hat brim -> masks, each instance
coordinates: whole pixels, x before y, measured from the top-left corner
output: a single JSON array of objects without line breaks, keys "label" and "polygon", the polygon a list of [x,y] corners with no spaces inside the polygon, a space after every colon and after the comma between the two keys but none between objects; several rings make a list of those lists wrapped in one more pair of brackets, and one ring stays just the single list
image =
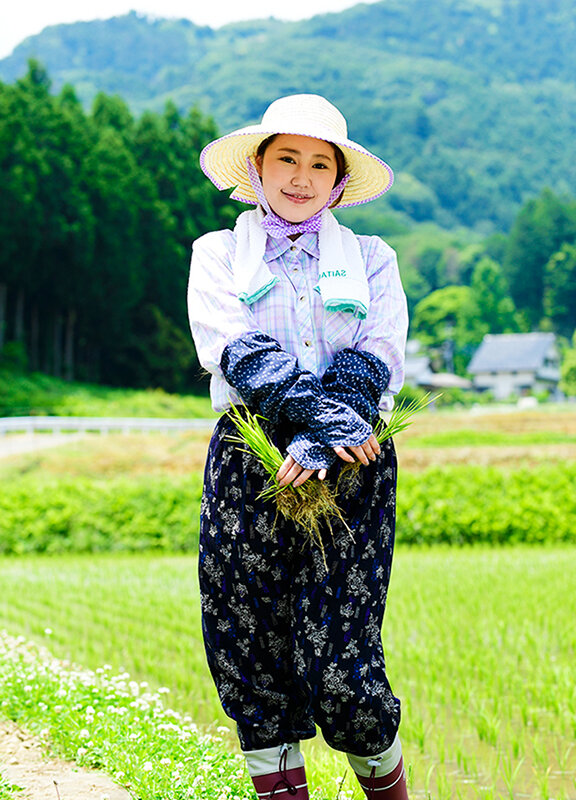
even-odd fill
[{"label": "hat brim", "polygon": [[349,207],[368,202],[384,194],[392,185],[394,179],[392,170],[389,165],[358,144],[348,139],[339,139],[310,133],[309,127],[306,132],[295,130],[265,130],[260,126],[249,126],[226,135],[208,144],[203,150],[200,156],[200,164],[203,171],[216,187],[222,190],[233,189],[231,198],[243,202],[256,205],[258,201],[249,179],[245,159],[255,155],[260,143],[270,136],[276,134],[304,135],[330,142],[341,149],[346,159],[347,171],[350,175],[338,207]]}]

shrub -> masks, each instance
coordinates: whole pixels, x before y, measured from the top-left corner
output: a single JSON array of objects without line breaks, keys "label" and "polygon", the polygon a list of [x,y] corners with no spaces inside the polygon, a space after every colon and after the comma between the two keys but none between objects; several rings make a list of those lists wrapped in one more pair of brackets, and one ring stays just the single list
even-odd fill
[{"label": "shrub", "polygon": [[403,473],[399,479],[397,528],[399,541],[411,544],[447,543],[452,545],[482,543],[495,544],[576,542],[576,530],[573,523],[576,513],[576,464],[563,463],[530,469],[505,470],[492,467],[461,466],[435,467],[418,474]]},{"label": "shrub", "polygon": [[187,478],[152,478],[103,481],[81,478],[40,481],[24,477],[4,484],[0,500],[0,553],[7,554],[154,550],[159,551],[196,551],[198,546],[199,508],[201,492],[201,480],[199,474]]},{"label": "shrub", "polygon": [[[71,478],[40,481],[30,475],[5,481],[0,498],[0,554],[123,551],[197,551],[202,476],[196,474],[189,477],[157,477],[105,480]],[[547,544],[576,541],[576,530],[572,521],[576,518],[576,464],[563,463],[530,469],[509,470],[472,466],[436,467],[417,474],[402,473],[399,481],[397,532],[398,541],[407,544]]]}]

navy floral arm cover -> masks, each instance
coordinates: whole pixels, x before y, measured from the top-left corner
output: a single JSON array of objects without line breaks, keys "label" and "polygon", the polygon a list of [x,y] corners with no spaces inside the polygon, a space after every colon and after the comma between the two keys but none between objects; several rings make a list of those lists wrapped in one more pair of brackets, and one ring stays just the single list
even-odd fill
[{"label": "navy floral arm cover", "polygon": [[[377,356],[369,352],[346,348],[337,352],[321,380],[324,391],[332,398],[343,402],[355,411],[367,422],[374,423],[378,416],[378,409],[382,393],[387,388],[390,378],[390,372],[386,364]],[[305,466],[305,461],[324,459],[328,466],[335,460],[335,454],[320,443],[310,433],[304,432],[296,435],[288,449],[297,462]]]},{"label": "navy floral arm cover", "polygon": [[366,421],[372,424],[377,420],[380,401],[382,394],[388,386],[390,379],[390,372],[386,364],[377,356],[367,351],[346,348],[337,352],[321,380],[324,390],[333,398],[344,402],[352,408]]},{"label": "navy floral arm cover", "polygon": [[310,372],[300,368],[296,358],[283,350],[276,340],[261,332],[251,332],[233,341],[224,349],[220,366],[227,381],[238,391],[245,403],[275,423],[285,420],[302,425],[303,429],[288,447],[288,451],[301,466],[310,469],[328,468],[336,458],[331,448],[338,445],[353,446],[362,444],[373,431],[368,421],[344,400],[346,394],[350,400],[353,393],[337,375],[344,365],[331,365],[327,373],[334,367],[333,387],[336,396],[329,395],[317,377]]},{"label": "navy floral arm cover", "polygon": [[330,447],[338,445],[353,446],[366,441],[372,429],[355,411],[339,400],[330,398],[323,389],[320,381],[314,374],[299,367],[296,357],[284,351],[276,340],[260,331],[246,334],[227,345],[223,353],[220,366],[227,381],[238,391],[245,403],[275,423],[288,420],[314,433],[317,440]]}]

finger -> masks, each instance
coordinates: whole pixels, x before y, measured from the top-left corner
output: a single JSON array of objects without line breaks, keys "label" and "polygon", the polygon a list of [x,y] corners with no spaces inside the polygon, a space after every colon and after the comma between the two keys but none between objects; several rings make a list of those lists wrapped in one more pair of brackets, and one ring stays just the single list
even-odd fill
[{"label": "finger", "polygon": [[365,454],[371,461],[375,461],[377,456],[380,452],[380,447],[378,441],[375,436],[371,435],[360,447]]},{"label": "finger", "polygon": [[323,479],[324,481],[327,475],[327,469],[320,469],[318,472],[318,479],[322,481]]},{"label": "finger", "polygon": [[367,455],[362,446],[352,446],[348,448],[354,453],[354,454],[359,461],[365,466],[369,464],[369,460]]},{"label": "finger", "polygon": [[379,442],[375,435],[372,433],[369,438],[368,441],[370,444],[374,452],[378,455],[381,453],[381,447]]},{"label": "finger", "polygon": [[335,446],[333,449],[337,456],[343,460],[347,462],[352,463],[355,461],[354,457],[348,453],[344,447],[340,446]]},{"label": "finger", "polygon": [[276,476],[279,484],[284,486],[290,483],[299,475],[303,468],[300,464],[299,464],[290,456],[288,456],[278,471]]},{"label": "finger", "polygon": [[297,487],[303,484],[314,474],[315,470],[308,469],[304,469],[300,474],[293,482],[293,487]]},{"label": "finger", "polygon": [[288,472],[296,463],[294,459],[291,455],[288,455],[280,467],[277,473],[276,477],[279,482],[283,479]]},{"label": "finger", "polygon": [[288,485],[294,481],[302,472],[302,467],[296,463],[282,478],[278,481],[279,485],[283,487]]},{"label": "finger", "polygon": [[368,442],[364,442],[364,444],[360,446],[362,451],[370,461],[376,461],[376,454],[372,448],[372,445]]}]

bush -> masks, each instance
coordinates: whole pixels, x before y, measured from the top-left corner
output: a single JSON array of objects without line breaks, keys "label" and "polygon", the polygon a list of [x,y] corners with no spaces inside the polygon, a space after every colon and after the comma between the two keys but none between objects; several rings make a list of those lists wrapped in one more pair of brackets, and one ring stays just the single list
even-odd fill
[{"label": "bush", "polygon": [[403,473],[399,479],[397,533],[399,541],[411,544],[428,544],[443,543],[453,545],[482,543],[486,544],[547,543],[576,542],[576,494],[573,489],[576,482],[576,464],[566,463],[543,466],[533,469],[504,470],[492,467],[458,466],[432,468],[418,474]]},{"label": "bush", "polygon": [[7,554],[124,551],[196,551],[198,547],[199,511],[201,492],[201,479],[198,474],[187,478],[154,478],[105,481],[81,478],[44,481],[24,477],[5,483],[0,498],[0,553]]},{"label": "bush", "polygon": [[[74,478],[39,481],[30,475],[4,482],[0,499],[0,554],[124,551],[197,552],[201,490],[201,476],[196,474],[185,478],[160,478],[99,480]],[[437,467],[418,474],[402,473],[399,481],[397,532],[398,541],[409,545],[521,544],[576,543],[576,492],[576,464],[568,463],[514,470],[480,467]]]}]

